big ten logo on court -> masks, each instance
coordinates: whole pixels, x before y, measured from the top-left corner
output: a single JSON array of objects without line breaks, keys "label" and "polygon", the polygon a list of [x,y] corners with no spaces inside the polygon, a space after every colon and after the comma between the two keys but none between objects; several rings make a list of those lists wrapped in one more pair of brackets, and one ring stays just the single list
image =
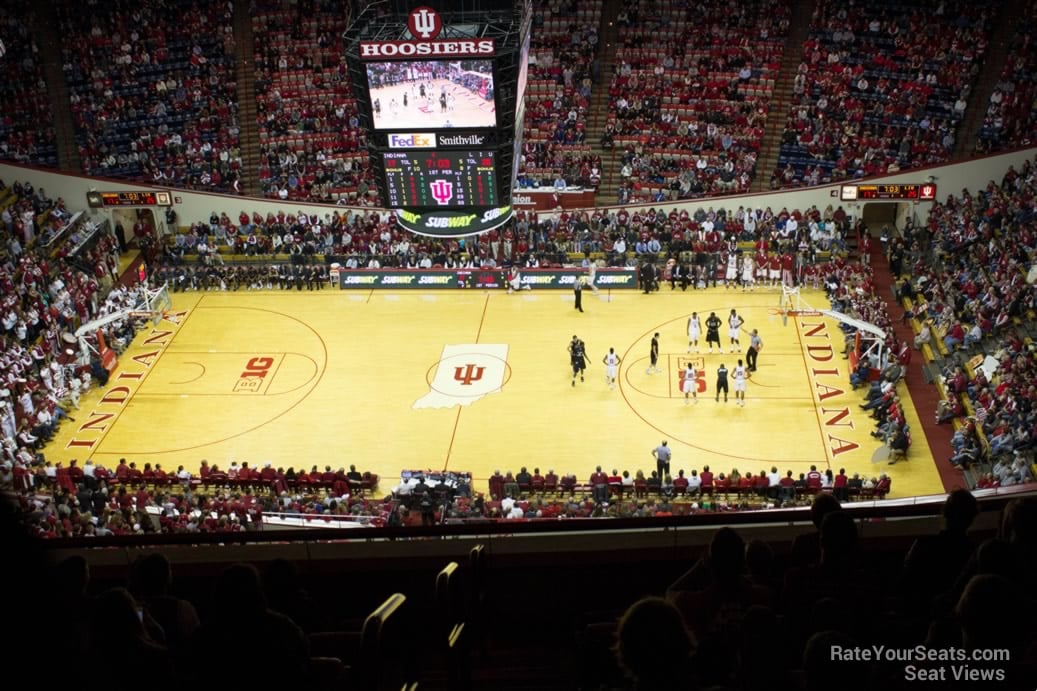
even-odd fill
[{"label": "big ten logo on court", "polygon": [[703,358],[694,358],[678,357],[678,390],[681,391],[687,367],[689,363],[695,368],[696,391],[699,393],[705,392],[707,387]]},{"label": "big ten logo on court", "polygon": [[233,389],[234,392],[243,392],[258,393],[261,389],[275,361],[272,357],[252,357],[246,364],[244,369],[239,376],[239,378]]}]

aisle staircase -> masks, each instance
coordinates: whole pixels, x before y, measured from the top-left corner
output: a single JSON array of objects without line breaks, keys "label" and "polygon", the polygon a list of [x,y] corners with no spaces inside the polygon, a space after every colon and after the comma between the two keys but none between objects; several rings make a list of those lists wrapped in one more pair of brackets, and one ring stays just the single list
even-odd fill
[{"label": "aisle staircase", "polygon": [[1000,15],[996,18],[990,32],[991,38],[983,65],[968,100],[965,119],[956,132],[956,143],[953,160],[962,161],[970,158],[975,149],[976,136],[982,126],[990,99],[1009,56],[1009,49],[1016,34],[1016,24],[1024,9],[1024,0],[1006,0],[1002,6]]},{"label": "aisle staircase", "polygon": [[600,143],[608,119],[609,87],[616,69],[616,55],[618,31],[615,21],[622,5],[622,0],[605,0],[602,12],[602,24],[599,32],[598,53],[595,57],[600,66],[598,83],[593,84],[585,142],[591,147],[591,153],[601,157],[601,181],[595,199],[595,206],[611,205],[617,203],[617,192],[619,180],[619,161],[621,152],[601,148]]},{"label": "aisle staircase", "polygon": [[258,181],[258,171],[260,159],[260,147],[258,134],[254,62],[254,39],[249,8],[250,0],[234,0],[234,36],[239,58],[236,65],[236,71],[239,135],[242,164],[239,188],[242,194],[250,196],[263,196]]},{"label": "aisle staircase", "polygon": [[761,156],[757,161],[755,175],[751,188],[751,192],[761,192],[770,190],[770,181],[778,161],[781,145],[781,140],[789,109],[793,100],[793,84],[803,53],[803,45],[808,36],[813,12],[816,5],[815,0],[792,0],[789,33],[786,40],[784,55],[771,98],[761,150]]},{"label": "aisle staircase", "polygon": [[40,52],[49,97],[55,135],[59,170],[72,173],[82,173],[79,151],[75,138],[74,122],[71,110],[68,91],[62,67],[61,37],[57,27],[57,15],[52,3],[44,2],[35,5],[35,25],[32,29]]}]

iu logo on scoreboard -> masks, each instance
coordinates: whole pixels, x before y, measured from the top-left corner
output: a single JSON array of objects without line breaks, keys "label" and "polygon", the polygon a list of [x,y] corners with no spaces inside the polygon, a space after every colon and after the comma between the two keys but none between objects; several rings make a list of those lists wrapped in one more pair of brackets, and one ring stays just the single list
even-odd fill
[{"label": "iu logo on scoreboard", "polygon": [[421,6],[411,11],[408,17],[408,27],[411,34],[415,39],[421,39],[426,40],[435,38],[439,34],[442,29],[442,20],[435,10],[426,6]]},{"label": "iu logo on scoreboard", "polygon": [[441,205],[446,205],[453,197],[453,183],[445,180],[436,180],[429,184],[432,195],[436,202]]}]

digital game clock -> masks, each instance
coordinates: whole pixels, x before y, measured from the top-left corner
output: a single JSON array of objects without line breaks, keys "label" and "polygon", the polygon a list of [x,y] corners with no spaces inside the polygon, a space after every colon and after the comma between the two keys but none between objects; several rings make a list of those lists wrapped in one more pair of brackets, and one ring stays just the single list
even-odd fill
[{"label": "digital game clock", "polygon": [[138,191],[104,192],[91,191],[87,195],[87,203],[91,208],[112,207],[157,206],[172,206],[171,192],[166,191]]},{"label": "digital game clock", "polygon": [[913,201],[935,201],[937,189],[935,183],[925,183],[923,184],[881,184],[859,185],[842,185],[840,197],[844,202],[865,200],[884,201],[908,200]]}]

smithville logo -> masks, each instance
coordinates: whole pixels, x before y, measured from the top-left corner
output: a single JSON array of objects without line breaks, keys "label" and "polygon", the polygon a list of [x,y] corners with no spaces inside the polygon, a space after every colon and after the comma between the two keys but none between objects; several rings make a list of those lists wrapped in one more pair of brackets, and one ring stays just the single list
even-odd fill
[{"label": "smithville logo", "polygon": [[426,148],[434,148],[438,145],[435,133],[414,133],[412,134],[390,134],[388,138],[388,144],[389,148],[394,149]]},{"label": "smithville logo", "polygon": [[469,135],[456,135],[446,136],[440,135],[438,143],[442,146],[482,146],[486,140],[485,135],[473,134]]},{"label": "smithville logo", "polygon": [[442,179],[430,182],[430,190],[435,201],[440,205],[447,205],[453,197],[453,183]]},{"label": "smithville logo", "polygon": [[442,30],[442,20],[435,10],[426,6],[421,6],[411,11],[407,21],[409,31],[414,38],[427,40],[436,38]]}]

